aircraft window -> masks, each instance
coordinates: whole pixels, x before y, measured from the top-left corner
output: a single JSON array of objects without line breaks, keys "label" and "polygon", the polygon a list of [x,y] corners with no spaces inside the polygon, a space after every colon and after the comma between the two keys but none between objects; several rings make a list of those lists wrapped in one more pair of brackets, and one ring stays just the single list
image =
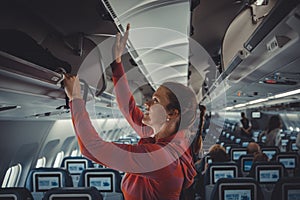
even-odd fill
[{"label": "aircraft window", "polygon": [[61,163],[64,157],[64,152],[62,151],[58,153],[55,160],[53,167],[55,168],[59,168],[61,165]]},{"label": "aircraft window", "polygon": [[19,164],[16,165],[11,167],[6,171],[6,172],[2,185],[2,187],[16,187],[20,178],[20,177],[22,170],[22,166]]},{"label": "aircraft window", "polygon": [[45,167],[46,165],[46,158],[44,157],[40,158],[37,160],[36,168]]}]

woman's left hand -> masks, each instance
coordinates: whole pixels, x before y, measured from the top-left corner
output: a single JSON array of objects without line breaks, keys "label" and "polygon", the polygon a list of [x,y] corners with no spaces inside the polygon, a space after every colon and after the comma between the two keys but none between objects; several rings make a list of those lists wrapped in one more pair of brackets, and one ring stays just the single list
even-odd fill
[{"label": "woman's left hand", "polygon": [[121,39],[121,37],[120,33],[117,33],[115,43],[113,49],[114,58],[117,63],[121,63],[121,57],[123,53],[126,46],[126,45],[128,38],[130,26],[130,24],[127,24],[126,32],[125,32],[123,37]]},{"label": "woman's left hand", "polygon": [[65,91],[70,101],[76,98],[82,99],[81,92],[81,85],[80,87],[79,77],[77,76],[72,75],[68,74],[64,74],[65,78],[64,79],[64,85]]}]

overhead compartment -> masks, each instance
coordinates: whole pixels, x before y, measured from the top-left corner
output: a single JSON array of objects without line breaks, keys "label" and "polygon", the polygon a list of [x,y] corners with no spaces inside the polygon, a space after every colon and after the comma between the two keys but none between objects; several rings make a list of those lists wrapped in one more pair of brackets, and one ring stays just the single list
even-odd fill
[{"label": "overhead compartment", "polygon": [[[268,1],[268,4],[259,6],[253,5],[247,8],[237,16],[228,28],[223,41],[222,48],[222,62],[223,70],[222,79],[226,78],[231,81],[237,82],[246,77],[255,70],[264,65],[271,64],[276,55],[277,64],[270,66],[274,70],[295,60],[300,55],[295,55],[295,51],[299,46],[299,29],[300,25],[299,16],[299,0],[283,1],[285,0],[274,0],[272,1]],[[279,56],[283,56],[283,59],[279,59]]]},{"label": "overhead compartment", "polygon": [[[63,73],[78,74],[81,81],[84,97],[91,100],[96,95],[100,107],[112,104],[113,96],[103,92],[106,88],[106,78],[105,69],[102,62],[101,53],[97,46],[101,41],[106,39],[107,36],[100,37],[103,30],[109,37],[112,32],[116,30],[111,22],[104,27],[108,32],[101,28],[102,20],[99,12],[98,7],[101,2],[94,0],[88,2],[84,2],[80,0],[68,1],[53,0],[42,2],[38,0],[25,1],[21,0],[5,0],[0,2],[0,114],[0,118],[33,118],[42,116],[59,115],[67,112],[67,99],[62,85]],[[97,38],[97,40],[91,39],[92,36]]]},{"label": "overhead compartment", "polygon": [[[78,8],[82,8],[82,2],[78,1],[73,1],[74,7],[66,10],[69,2],[59,3],[52,1],[48,1],[43,3],[34,0],[29,2],[17,1],[5,1],[1,2],[0,27],[0,51],[2,52],[0,65],[2,71],[6,71],[24,76],[24,79],[29,78],[34,79],[39,81],[31,81],[41,85],[47,85],[52,84],[51,87],[55,87],[61,82],[62,78],[61,74],[65,72],[75,74],[80,73],[81,78],[88,84],[95,89],[96,96],[99,96],[106,88],[105,72],[101,62],[101,57],[100,52],[97,48],[97,44],[88,37],[90,32],[86,33],[89,27],[94,27],[95,25],[78,24],[74,19],[78,19]],[[83,10],[80,18],[88,21],[97,21],[99,17],[95,9],[96,16],[87,11]],[[83,5],[90,6],[99,5],[94,1]],[[98,76],[96,81],[90,78],[98,72]],[[87,61],[89,59],[93,61]]]},{"label": "overhead compartment", "polygon": [[[217,80],[209,90],[207,94],[202,101],[205,105],[211,105],[220,110],[224,108],[231,109],[240,109],[250,105],[252,106],[258,106],[261,101],[263,105],[268,106],[277,103],[274,98],[291,91],[299,89],[298,81],[292,75],[299,74],[300,44],[300,0],[294,0],[288,1],[282,0],[277,0],[274,6],[255,29],[245,38],[240,19],[241,15],[237,16],[238,19],[234,20],[229,27],[224,39],[222,48],[223,70],[224,70]],[[266,81],[276,76],[282,79],[276,82]],[[248,16],[247,20],[252,22],[252,16]],[[292,101],[293,96],[291,96],[288,101]],[[283,99],[279,99],[284,103]]]},{"label": "overhead compartment", "polygon": [[165,0],[161,1],[143,0],[144,1],[130,0],[103,0],[103,2],[109,12],[120,32],[124,34],[127,23],[131,23],[131,30],[129,36],[129,40],[128,44],[129,52],[135,62],[139,67],[153,88],[157,88],[158,85],[167,81],[176,81],[186,85],[188,84],[189,49],[190,21],[190,1],[184,0]]}]

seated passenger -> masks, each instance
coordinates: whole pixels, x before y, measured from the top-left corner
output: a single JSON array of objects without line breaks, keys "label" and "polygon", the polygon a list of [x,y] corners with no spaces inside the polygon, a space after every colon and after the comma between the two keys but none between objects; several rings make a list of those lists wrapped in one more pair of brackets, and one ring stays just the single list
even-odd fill
[{"label": "seated passenger", "polygon": [[[226,162],[230,160],[228,154],[226,152],[225,148],[219,144],[215,144],[210,147],[208,155],[209,155],[211,160],[213,161],[211,162]],[[209,164],[207,163],[205,163],[205,167],[203,171],[202,172],[203,175],[207,169]]]},{"label": "seated passenger", "polygon": [[269,161],[269,160],[268,156],[264,153],[260,152],[256,152],[255,154],[254,152],[253,163],[256,162],[262,162]]}]

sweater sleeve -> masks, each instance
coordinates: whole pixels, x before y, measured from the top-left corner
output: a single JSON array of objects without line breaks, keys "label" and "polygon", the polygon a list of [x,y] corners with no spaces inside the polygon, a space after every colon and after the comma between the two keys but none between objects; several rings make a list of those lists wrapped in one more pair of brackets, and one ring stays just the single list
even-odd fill
[{"label": "sweater sleeve", "polygon": [[[178,148],[171,145],[166,146],[159,144],[151,144],[149,143],[137,145],[120,144],[111,142],[104,141],[98,134],[93,126],[85,107],[84,101],[81,99],[74,99],[70,103],[73,125],[80,148],[82,154],[88,158],[96,162],[111,168],[129,173],[136,173],[145,176],[156,178],[164,175],[161,169],[175,161],[178,157]],[[146,172],[152,172],[150,173],[144,173]]]},{"label": "sweater sleeve", "polygon": [[149,127],[142,124],[143,114],[143,113],[136,104],[136,103],[132,94],[129,87],[127,78],[122,65],[123,64],[114,62],[113,64],[112,62],[113,81],[115,88],[114,88],[116,95],[116,99],[120,110],[126,119],[132,127],[137,133],[140,137],[149,137],[153,132],[153,130]]}]

